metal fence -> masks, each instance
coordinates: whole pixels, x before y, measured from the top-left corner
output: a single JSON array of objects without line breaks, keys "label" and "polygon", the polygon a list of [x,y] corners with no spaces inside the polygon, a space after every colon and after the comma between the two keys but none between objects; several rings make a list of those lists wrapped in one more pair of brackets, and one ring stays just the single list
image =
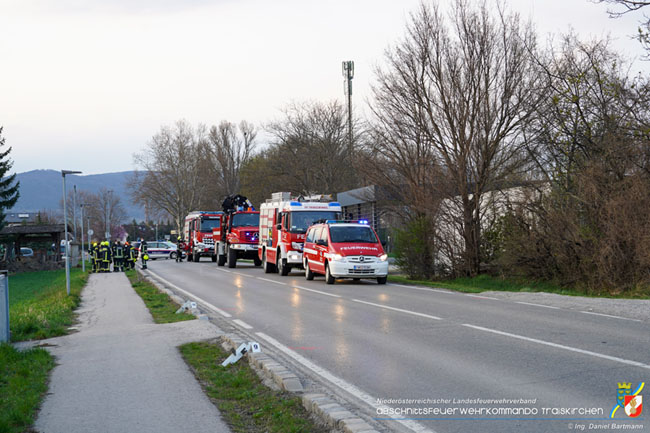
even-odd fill
[{"label": "metal fence", "polygon": [[9,294],[8,271],[0,271],[0,343],[6,342],[10,342],[9,305]]}]

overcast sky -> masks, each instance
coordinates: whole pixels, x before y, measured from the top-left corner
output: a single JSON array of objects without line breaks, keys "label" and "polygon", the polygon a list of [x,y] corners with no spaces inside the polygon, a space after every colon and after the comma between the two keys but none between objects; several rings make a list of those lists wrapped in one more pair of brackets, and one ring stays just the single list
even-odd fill
[{"label": "overcast sky", "polygon": [[[181,119],[213,126],[222,120],[238,122],[244,118],[260,126],[280,117],[280,109],[291,101],[343,99],[342,60],[355,60],[354,105],[360,111],[367,102],[374,67],[383,63],[383,51],[402,36],[409,13],[417,7],[421,0],[5,0],[0,0],[0,121],[7,144],[13,146],[14,171],[21,172],[37,169],[72,169],[89,174],[133,170],[132,154],[140,150],[160,128]],[[641,17],[639,13],[616,20],[608,19],[605,6],[584,0],[509,0],[508,6],[534,22],[542,40],[550,33],[566,32],[570,27],[585,37],[611,35],[617,49],[631,57],[642,54],[637,42],[629,39]],[[648,62],[636,62],[634,70],[650,71]]]}]

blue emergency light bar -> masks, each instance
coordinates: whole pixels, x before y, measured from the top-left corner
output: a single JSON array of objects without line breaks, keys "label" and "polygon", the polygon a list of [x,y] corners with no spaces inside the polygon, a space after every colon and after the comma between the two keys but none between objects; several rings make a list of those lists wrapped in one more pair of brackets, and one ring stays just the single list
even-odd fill
[{"label": "blue emergency light bar", "polygon": [[339,202],[330,202],[329,201],[328,206],[333,207],[337,206],[339,207],[341,206]]},{"label": "blue emergency light bar", "polygon": [[325,223],[328,224],[348,223],[356,223],[361,224],[368,225],[368,220],[326,220]]},{"label": "blue emergency light bar", "polygon": [[301,203],[297,201],[291,201],[290,204],[292,206],[302,206],[302,203]]}]

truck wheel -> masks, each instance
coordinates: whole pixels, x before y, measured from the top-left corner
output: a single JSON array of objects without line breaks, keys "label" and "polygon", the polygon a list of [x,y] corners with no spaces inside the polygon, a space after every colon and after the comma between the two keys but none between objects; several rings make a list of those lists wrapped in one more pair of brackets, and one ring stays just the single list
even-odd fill
[{"label": "truck wheel", "polygon": [[187,255],[187,260],[188,262],[192,262],[193,260],[192,261],[193,257],[193,254],[190,252],[188,252]]},{"label": "truck wheel", "polygon": [[256,257],[253,258],[254,266],[259,267],[262,263],[263,262],[259,259],[260,258],[256,256]]},{"label": "truck wheel", "polygon": [[226,262],[226,255],[224,254],[218,256],[217,265],[220,266],[224,266]]},{"label": "truck wheel", "polygon": [[310,281],[314,279],[314,274],[309,267],[308,263],[306,263],[305,266],[305,276],[306,280],[310,280]]},{"label": "truck wheel", "polygon": [[212,255],[211,258],[212,262],[216,262],[217,261],[217,257],[216,255]]},{"label": "truck wheel", "polygon": [[378,277],[377,279],[377,283],[381,285],[386,284],[387,280],[387,276],[383,276],[385,277]]},{"label": "truck wheel", "polygon": [[237,251],[228,247],[227,250],[227,258],[228,268],[235,268],[237,259]]},{"label": "truck wheel", "polygon": [[326,263],[325,274],[325,280],[327,284],[333,284],[335,283],[335,279],[330,273],[329,265],[327,264]]},{"label": "truck wheel", "polygon": [[281,258],[277,261],[278,273],[282,276],[286,276],[290,273],[290,268],[287,264],[286,259]]},{"label": "truck wheel", "polygon": [[197,253],[193,253],[193,261],[195,262],[199,262],[200,260],[200,255]]},{"label": "truck wheel", "polygon": [[265,274],[266,273],[272,273],[276,271],[275,268],[275,266],[267,261],[266,252],[265,250],[263,253],[263,255],[262,262]]}]

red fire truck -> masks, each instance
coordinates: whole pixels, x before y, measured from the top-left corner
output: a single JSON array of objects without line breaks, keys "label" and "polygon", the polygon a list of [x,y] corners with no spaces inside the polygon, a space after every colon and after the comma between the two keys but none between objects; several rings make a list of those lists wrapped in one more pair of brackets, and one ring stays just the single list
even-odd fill
[{"label": "red fire truck", "polygon": [[220,226],[212,229],[214,239],[218,266],[222,266],[227,263],[229,268],[235,268],[238,258],[254,260],[255,267],[262,263],[258,256],[259,211],[255,211],[249,200],[240,195],[226,197],[222,205],[223,213]]},{"label": "red fire truck", "polygon": [[209,256],[214,263],[217,259],[215,252],[213,236],[213,227],[220,227],[223,212],[217,211],[194,211],[186,216],[183,231],[183,236],[188,247],[187,255],[188,261],[198,262],[200,257]]},{"label": "red fire truck", "polygon": [[258,253],[266,273],[278,272],[285,277],[292,268],[303,268],[302,252],[307,229],[317,220],[333,220],[340,219],[341,213],[340,203],[329,201],[329,197],[323,196],[292,198],[290,192],[278,192],[272,194],[272,198],[261,205],[260,214],[259,242]]}]

